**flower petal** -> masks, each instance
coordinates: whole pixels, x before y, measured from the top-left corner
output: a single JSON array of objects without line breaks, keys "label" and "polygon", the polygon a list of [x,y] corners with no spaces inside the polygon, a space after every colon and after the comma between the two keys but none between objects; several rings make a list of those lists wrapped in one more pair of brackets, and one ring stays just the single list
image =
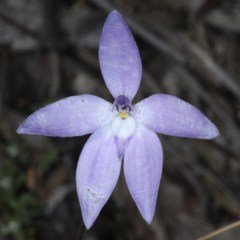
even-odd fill
[{"label": "flower petal", "polygon": [[90,133],[102,126],[105,125],[113,119],[114,115],[112,111],[112,104],[98,97],[91,95],[84,94],[84,95],[68,97],[46,106],[35,112],[31,115],[21,124],[17,130],[18,134],[32,134],[52,136],[68,137],[71,136],[79,136]]},{"label": "flower petal", "polygon": [[118,12],[114,10],[109,15],[104,25],[100,42],[99,51],[99,58],[101,70],[106,84],[109,90],[113,96],[115,98],[121,95],[125,95],[127,97],[131,100],[133,99],[139,87],[142,71],[142,67],[138,49],[136,44],[130,31],[126,23],[122,17]]},{"label": "flower petal", "polygon": [[188,103],[174,96],[169,95],[165,94],[156,94],[145,99],[140,102],[134,106],[134,115],[136,120],[147,127],[156,132],[181,137],[197,138],[206,139],[210,139],[215,137],[219,135],[218,129],[216,127],[206,116],[197,109]]},{"label": "flower petal", "polygon": [[116,184],[119,177],[121,166],[121,161],[118,157],[117,149],[111,129],[110,124],[94,133],[91,136],[85,145],[80,156],[77,168],[76,177],[77,191],[79,199],[82,212],[83,218],[86,228],[90,228],[99,214],[99,213],[109,198]]},{"label": "flower petal", "polygon": [[127,184],[130,192],[136,204],[144,219],[149,223],[151,222],[154,214],[158,192],[162,170],[162,164],[163,156],[162,147],[158,137],[155,133],[151,131],[144,127],[139,127],[126,146],[124,160],[124,171]]},{"label": "flower petal", "polygon": [[126,139],[130,137],[134,132],[136,128],[136,123],[135,119],[130,116],[129,116],[125,119],[121,119],[118,115],[117,117],[113,119],[111,123],[112,129],[113,134],[117,137],[121,139]]}]

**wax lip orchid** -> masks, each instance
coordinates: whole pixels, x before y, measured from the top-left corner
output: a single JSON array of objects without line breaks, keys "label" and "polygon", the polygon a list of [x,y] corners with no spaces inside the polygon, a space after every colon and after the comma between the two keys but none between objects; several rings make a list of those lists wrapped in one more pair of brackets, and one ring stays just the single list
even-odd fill
[{"label": "wax lip orchid", "polygon": [[132,101],[139,87],[142,71],[141,61],[137,46],[122,16],[116,11],[112,11],[107,18],[102,31],[99,49],[99,56],[100,66],[105,83],[115,100],[112,104],[98,97],[86,94],[77,96],[68,97],[46,106],[35,112],[22,123],[16,131],[20,134],[32,134],[63,137],[80,136],[93,133],[86,143],[82,151],[77,165],[76,180],[77,192],[85,225],[87,229],[91,227],[114,189],[118,180],[123,159],[123,165],[126,182],[131,195],[144,219],[150,224],[154,214],[159,186],[161,177],[163,156],[161,143],[155,132],[182,137],[209,139],[216,137],[219,133],[215,125],[193,106],[178,98],[167,94],[158,94],[148,97],[133,106]]}]

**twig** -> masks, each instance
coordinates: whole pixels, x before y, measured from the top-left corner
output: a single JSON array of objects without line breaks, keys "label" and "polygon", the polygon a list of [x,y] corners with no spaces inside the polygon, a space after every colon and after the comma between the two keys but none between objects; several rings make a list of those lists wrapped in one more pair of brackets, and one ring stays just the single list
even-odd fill
[{"label": "twig", "polygon": [[[45,15],[44,18],[45,19],[44,24],[45,24],[44,28],[46,29],[47,33],[51,32],[51,34],[44,34],[48,36],[46,36],[42,35],[42,34],[30,29],[13,18],[4,13],[0,8],[0,21],[2,21],[16,29],[29,36],[39,43],[42,47],[48,48],[55,48],[60,46],[61,48],[65,47],[66,42],[66,38],[64,36],[64,29],[62,29],[61,25],[58,21],[59,14],[57,14],[57,9],[52,10],[52,6],[48,7],[47,3],[46,5],[43,6],[43,10],[45,10],[48,8],[51,9],[46,12],[42,13]],[[49,17],[51,11],[53,17],[54,14],[54,21],[52,24],[51,19],[49,22],[48,20],[50,16]],[[54,36],[56,40],[57,37],[57,41],[53,42],[53,37]],[[54,31],[54,26],[52,25],[56,24],[56,28]],[[51,24],[46,23],[51,22]],[[47,2],[46,0],[44,3]],[[58,40],[61,39],[61,41]]]},{"label": "twig", "polygon": [[0,10],[0,20],[1,20],[17,29],[26,34],[30,36],[36,40],[40,42],[42,41],[40,34],[37,33],[18,22],[9,16],[2,12],[4,11]]},{"label": "twig", "polygon": [[[219,82],[226,86],[229,90],[231,90],[238,99],[240,99],[240,88],[235,82],[219,65],[214,62],[212,58],[197,45],[188,39],[185,39],[185,44],[194,56],[198,58],[205,70],[211,74],[214,75],[214,80]],[[192,65],[191,67],[194,71],[197,68]]]},{"label": "twig", "polygon": [[197,240],[207,240],[217,236],[234,228],[239,227],[240,227],[240,221],[236,221],[238,222],[235,222],[231,224],[221,228],[208,234],[208,235],[198,238]]},{"label": "twig", "polygon": [[[63,26],[62,27],[61,16],[63,8],[63,1],[55,0],[42,0],[41,4],[42,4],[43,27],[43,33],[47,40],[53,47],[58,49],[62,49],[66,46],[68,41],[67,36],[67,34]],[[60,41],[58,40],[61,39]]]},{"label": "twig", "polygon": [[[98,69],[93,69],[93,66],[89,64],[90,63],[85,61],[86,59],[81,57],[78,53],[76,46],[71,43],[68,38],[63,38],[65,39],[59,38],[57,40],[61,39],[61,43],[59,47],[58,46],[54,46],[54,43],[56,43],[56,41],[51,43],[51,38],[49,42],[49,37],[52,38],[49,35],[44,37],[40,34],[28,28],[20,23],[19,23],[14,19],[11,17],[7,15],[1,10],[0,11],[0,21],[3,21],[14,28],[33,38],[35,40],[45,49],[50,50],[57,48],[58,51],[61,51],[61,53],[72,59],[79,64],[83,65],[83,67],[87,70],[90,75],[94,75],[96,72],[98,75]],[[61,25],[59,31],[59,34],[62,34],[61,29]],[[63,33],[66,30],[62,29]]]}]

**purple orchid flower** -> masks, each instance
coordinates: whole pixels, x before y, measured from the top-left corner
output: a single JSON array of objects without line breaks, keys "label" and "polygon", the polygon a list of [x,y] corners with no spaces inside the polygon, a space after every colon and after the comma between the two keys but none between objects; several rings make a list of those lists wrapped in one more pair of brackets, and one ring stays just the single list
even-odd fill
[{"label": "purple orchid flower", "polygon": [[77,136],[93,133],[85,144],[79,159],[76,175],[77,192],[85,225],[88,230],[96,219],[115,187],[119,177],[122,159],[124,159],[123,165],[126,182],[132,197],[136,204],[143,218],[150,224],[154,214],[162,169],[163,153],[160,141],[155,132],[181,137],[208,139],[216,137],[219,133],[215,125],[198,110],[186,102],[176,97],[165,94],[157,94],[149,97],[132,106],[132,101],[139,87],[142,70],[141,61],[137,46],[127,25],[120,14],[116,11],[111,11],[104,25],[100,42],[99,53],[100,66],[106,85],[115,99],[112,104],[98,97],[86,94],[78,96],[68,97],[46,106],[30,115],[19,127],[17,131],[20,134],[33,134],[64,137]]}]

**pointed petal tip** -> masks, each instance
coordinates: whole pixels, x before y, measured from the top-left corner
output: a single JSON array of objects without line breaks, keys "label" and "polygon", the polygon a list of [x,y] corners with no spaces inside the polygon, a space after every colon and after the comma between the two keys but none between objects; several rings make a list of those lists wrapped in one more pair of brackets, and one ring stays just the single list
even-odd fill
[{"label": "pointed petal tip", "polygon": [[209,128],[209,133],[207,137],[205,138],[208,139],[212,139],[217,137],[221,134],[220,133],[217,127],[212,123],[212,125],[210,129]]},{"label": "pointed petal tip", "polygon": [[115,10],[113,10],[109,13],[109,17],[111,15],[121,15],[118,11],[114,9]]},{"label": "pointed petal tip", "polygon": [[145,215],[142,214],[143,219],[149,224],[151,224],[153,219],[154,213],[149,213],[151,214],[148,213],[143,214]]},{"label": "pointed petal tip", "polygon": [[114,21],[115,22],[118,18],[118,21],[123,21],[123,18],[121,14],[116,10],[112,10],[108,15],[107,17],[107,21]]},{"label": "pointed petal tip", "polygon": [[89,225],[86,223],[84,223],[87,230],[89,230],[93,224],[89,224]]},{"label": "pointed petal tip", "polygon": [[220,136],[220,132],[217,127],[216,130],[214,138]]},{"label": "pointed petal tip", "polygon": [[155,201],[155,205],[150,206],[152,207],[139,208],[139,210],[144,220],[149,224],[151,224],[155,213],[156,203]]},{"label": "pointed petal tip", "polygon": [[[96,206],[94,209],[94,202],[91,202],[92,201],[88,199],[87,203],[83,201],[83,197],[82,195],[78,193],[78,196],[81,210],[83,222],[87,230],[91,228],[94,223],[99,215],[102,208],[101,206],[96,208]],[[88,204],[90,203],[90,207]]]},{"label": "pointed petal tip", "polygon": [[97,218],[93,219],[88,217],[84,217],[83,215],[83,221],[86,228],[88,230],[91,228],[96,219]]},{"label": "pointed petal tip", "polygon": [[21,124],[16,130],[17,135],[18,134],[22,134],[23,132],[22,127],[21,129]]},{"label": "pointed petal tip", "polygon": [[43,135],[45,134],[41,134],[37,132],[36,132],[32,129],[31,122],[27,121],[29,120],[27,119],[19,125],[16,131],[17,134],[21,134],[36,135]]},{"label": "pointed petal tip", "polygon": [[[99,215],[101,210],[103,206],[96,206],[96,202],[95,204],[91,199],[85,199],[85,201],[83,201],[84,199],[81,193],[78,192],[78,195],[81,211],[82,215],[82,219],[85,226],[88,231],[92,226],[96,220]],[[78,189],[76,190],[78,191]]]},{"label": "pointed petal tip", "polygon": [[20,124],[16,130],[16,133],[19,134],[28,134],[28,132],[25,126],[24,127],[24,123]]},{"label": "pointed petal tip", "polygon": [[214,123],[209,119],[206,116],[205,118],[205,122],[204,127],[202,131],[202,136],[197,137],[200,139],[213,139],[219,136],[220,134],[220,133],[218,129]]}]

